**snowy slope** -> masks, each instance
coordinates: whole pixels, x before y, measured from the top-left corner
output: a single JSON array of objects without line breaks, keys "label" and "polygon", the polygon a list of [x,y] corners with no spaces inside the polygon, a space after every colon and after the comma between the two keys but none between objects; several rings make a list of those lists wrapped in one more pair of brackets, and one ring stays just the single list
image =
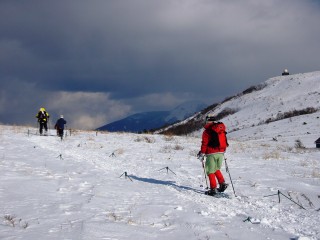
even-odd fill
[{"label": "snowy slope", "polygon": [[[301,131],[304,135],[313,133],[315,137],[319,136],[320,100],[320,71],[315,72],[275,77],[267,80],[256,86],[252,86],[240,93],[232,97],[229,97],[221,103],[216,103],[199,112],[185,120],[157,131],[157,133],[173,129],[177,126],[184,128],[191,126],[197,126],[198,122],[203,123],[207,114],[215,116],[227,125],[228,136],[240,140],[244,140],[254,138],[280,138],[286,136],[286,129],[303,128],[296,134],[299,135]],[[201,136],[202,129],[188,134],[191,136]],[[284,119],[283,115],[291,114],[299,111],[300,114]],[[313,113],[302,115],[302,113],[307,111]]]},{"label": "snowy slope", "polygon": [[[182,239],[319,239],[320,178],[319,151],[314,148],[313,144],[307,145],[307,149],[297,149],[291,146],[295,139],[288,139],[288,143],[281,143],[264,139],[255,139],[244,141],[230,141],[230,147],[226,155],[236,194],[235,196],[231,187],[226,191],[230,198],[215,198],[203,195],[201,185],[206,186],[202,166],[195,156],[199,149],[200,139],[196,137],[168,137],[160,135],[140,135],[121,133],[74,132],[63,141],[55,136],[35,136],[37,130],[24,127],[0,126],[0,198],[1,210],[0,239],[33,239]],[[279,190],[305,208],[305,210],[281,195],[279,204],[277,195],[267,197],[263,196],[277,194]],[[226,180],[230,182],[229,176],[223,169]],[[252,216],[252,222],[245,220]]]},{"label": "snowy slope", "polygon": [[[266,85],[260,90],[256,91],[236,97],[219,105],[211,114],[217,114],[225,109],[232,109],[237,112],[223,119],[230,131],[245,129],[255,126],[262,125],[268,119],[275,119],[280,114],[297,110],[302,110],[311,107],[320,110],[320,71],[308,73],[275,77],[268,80],[261,85]],[[312,126],[313,128],[312,133],[313,132],[320,128],[314,128],[316,126]],[[269,128],[266,123],[262,128]],[[277,127],[276,131],[281,130],[282,127]],[[319,117],[319,114],[315,114],[315,117]],[[304,116],[308,119],[310,116]],[[319,118],[317,122],[319,123]]]}]

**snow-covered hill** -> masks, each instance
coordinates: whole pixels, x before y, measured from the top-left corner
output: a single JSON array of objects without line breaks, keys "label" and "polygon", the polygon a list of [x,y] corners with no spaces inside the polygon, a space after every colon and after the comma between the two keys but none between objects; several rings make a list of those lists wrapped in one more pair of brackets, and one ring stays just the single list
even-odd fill
[{"label": "snow-covered hill", "polygon": [[[235,113],[222,119],[227,125],[230,131],[246,129],[256,126],[263,125],[262,128],[274,128],[275,121],[270,127],[265,122],[268,120],[272,121],[282,117],[280,116],[294,111],[298,111],[309,108],[313,108],[319,111],[320,109],[320,72],[314,72],[310,73],[300,74],[285,76],[281,76],[269,79],[265,83],[261,84],[261,89],[247,94],[242,94],[223,103],[213,110],[212,114],[217,114],[226,109],[230,109],[235,111]],[[301,118],[309,119],[320,117],[320,112],[307,116],[302,117],[292,117],[286,125],[290,124],[294,126],[298,127],[296,123],[305,129],[305,133],[309,132],[312,133],[316,132],[319,133],[319,126],[310,126],[307,121],[304,127]],[[318,121],[309,121],[310,124],[320,122],[319,118]],[[276,130],[277,133],[282,128]],[[241,131],[237,133],[242,135]],[[282,125],[284,123],[278,122]]]},{"label": "snow-covered hill", "polygon": [[[231,186],[226,191],[230,198],[213,198],[202,193],[206,184],[201,164],[195,157],[200,145],[200,139],[196,137],[171,137],[159,135],[141,135],[122,133],[73,132],[62,141],[51,132],[52,136],[43,136],[35,135],[38,130],[22,127],[0,126],[0,219],[0,238],[8,240],[15,239],[31,240],[38,239],[169,239],[175,240],[196,239],[319,239],[320,177],[319,151],[306,141],[306,150],[293,147],[295,138],[287,138],[287,142],[278,142],[267,139],[249,139],[245,141],[230,140],[230,148],[226,154],[230,175],[234,185],[236,196]],[[223,169],[226,180],[230,183],[229,174]],[[293,202],[286,197],[292,198]]]},{"label": "snow-covered hill", "polygon": [[[245,140],[255,138],[285,138],[289,132],[292,137],[295,133],[287,129],[299,129],[296,135],[313,135],[313,138],[320,137],[320,71],[315,72],[275,77],[268,80],[256,86],[251,87],[233,97],[229,97],[224,101],[218,104],[214,104],[211,110],[208,107],[206,112],[198,113],[183,121],[173,125],[165,129],[166,130],[176,126],[185,124],[189,122],[199,121],[203,123],[206,115],[209,114],[219,117],[219,120],[224,122],[227,126],[230,137],[240,140]],[[202,130],[193,132],[192,136],[200,136]],[[303,114],[308,111],[310,114]],[[225,116],[221,118],[218,116]],[[287,116],[294,115],[291,117]]]},{"label": "snow-covered hill", "polygon": [[77,131],[70,133],[62,142],[51,129],[50,136],[39,136],[34,128],[11,126],[0,126],[0,239],[10,240],[15,239],[31,240],[36,239],[128,239],[132,240],[151,239],[183,240],[188,239],[216,239],[253,240],[260,239],[313,240],[320,239],[319,223],[320,219],[320,150],[316,149],[314,141],[320,137],[320,111],[272,122],[264,123],[269,118],[278,118],[278,114],[311,107],[319,109],[319,91],[320,72],[278,77],[268,80],[261,90],[240,95],[219,105],[214,111],[215,115],[227,108],[238,110],[223,119],[229,129],[229,147],[226,153],[229,173],[224,166],[222,170],[227,182],[234,184],[226,190],[228,198],[214,198],[203,194],[206,184],[201,163],[195,158],[200,146],[200,132],[196,132],[191,136],[173,136],[120,133],[108,133]]}]

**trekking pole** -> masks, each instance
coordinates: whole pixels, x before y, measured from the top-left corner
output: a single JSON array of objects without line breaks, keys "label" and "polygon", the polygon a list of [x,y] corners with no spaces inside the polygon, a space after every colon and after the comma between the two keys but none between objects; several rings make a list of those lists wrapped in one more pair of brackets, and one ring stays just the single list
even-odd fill
[{"label": "trekking pole", "polygon": [[51,124],[50,119],[49,117],[47,124],[48,124],[47,128],[48,126],[48,134],[51,135],[51,129],[50,131],[51,127]]},{"label": "trekking pole", "polygon": [[236,196],[235,190],[234,187],[230,173],[227,163],[226,159],[228,158],[225,158],[225,164],[226,170],[228,173],[230,179],[234,194]]},{"label": "trekking pole", "polygon": [[203,156],[201,163],[202,161],[202,165],[204,173],[206,185],[207,186],[206,189],[209,189],[207,181],[207,176],[205,170],[204,162],[204,158]]},{"label": "trekking pole", "polygon": [[39,128],[40,126],[39,125],[39,121],[37,121],[37,128],[36,135],[38,135],[38,132],[40,136]]}]

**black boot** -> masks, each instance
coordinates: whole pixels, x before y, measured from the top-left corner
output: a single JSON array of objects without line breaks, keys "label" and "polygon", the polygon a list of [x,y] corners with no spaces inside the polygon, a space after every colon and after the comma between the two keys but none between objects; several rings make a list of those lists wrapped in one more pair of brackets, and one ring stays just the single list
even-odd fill
[{"label": "black boot", "polygon": [[224,182],[225,183],[221,183],[218,189],[217,188],[218,192],[223,192],[227,189],[228,185],[228,184]]},{"label": "black boot", "polygon": [[215,196],[213,195],[217,194],[217,190],[213,188],[214,189],[211,189],[205,192],[205,195]]}]

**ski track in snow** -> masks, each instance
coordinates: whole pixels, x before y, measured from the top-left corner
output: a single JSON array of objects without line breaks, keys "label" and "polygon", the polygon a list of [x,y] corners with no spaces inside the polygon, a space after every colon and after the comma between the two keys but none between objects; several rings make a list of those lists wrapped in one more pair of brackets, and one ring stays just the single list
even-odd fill
[{"label": "ski track in snow", "polygon": [[[194,137],[167,137],[159,135],[141,135],[122,133],[75,132],[62,141],[56,136],[27,135],[28,128],[1,126],[0,162],[1,176],[0,194],[1,210],[0,238],[8,240],[15,239],[179,239],[320,239],[319,226],[319,177],[315,171],[319,172],[318,151],[310,149],[300,152],[288,151],[287,147],[271,141],[250,140],[238,142],[230,140],[230,147],[226,155],[230,172],[237,196],[233,194],[231,183],[226,191],[230,198],[214,198],[201,193],[206,185],[201,164],[195,156],[199,149],[201,139]],[[278,190],[305,208],[306,210],[282,196],[280,204],[276,195]],[[249,216],[261,222],[257,224],[246,221]],[[229,174],[222,168],[226,181],[230,183]]]}]

